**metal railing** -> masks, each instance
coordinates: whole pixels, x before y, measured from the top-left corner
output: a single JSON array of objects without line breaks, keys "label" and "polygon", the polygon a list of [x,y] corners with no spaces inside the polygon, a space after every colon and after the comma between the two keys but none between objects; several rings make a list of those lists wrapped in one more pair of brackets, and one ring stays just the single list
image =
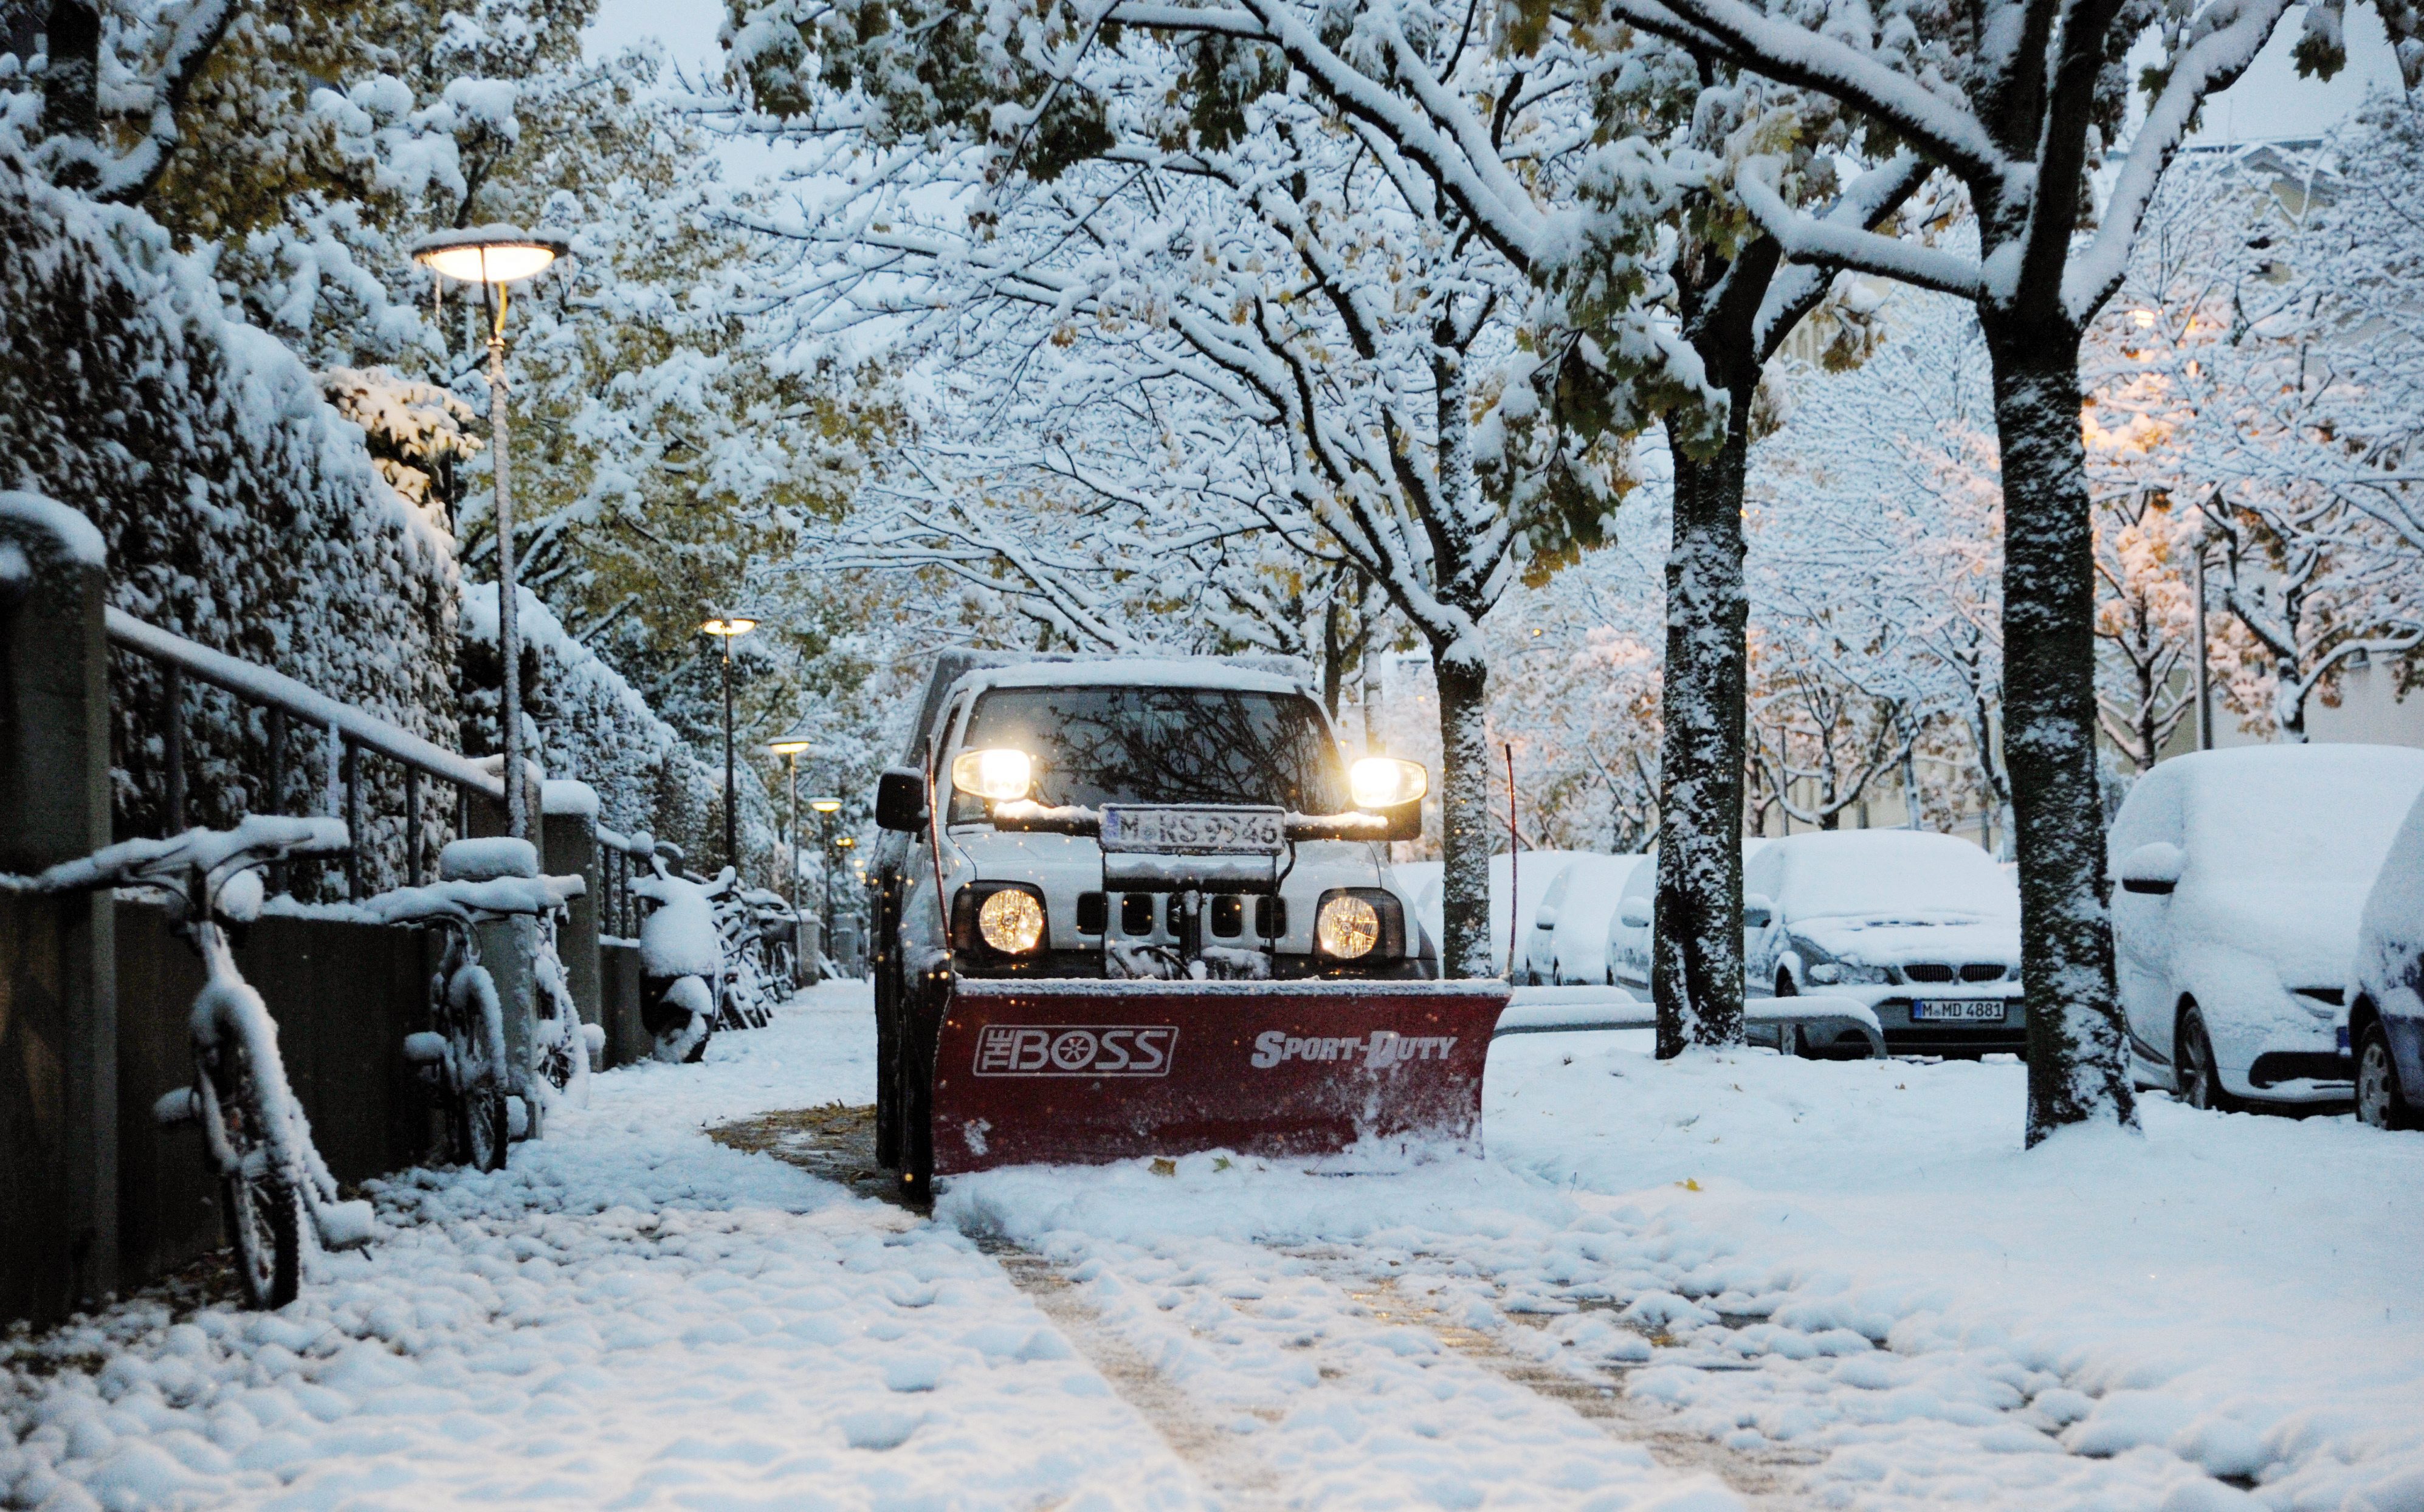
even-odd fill
[{"label": "metal railing", "polygon": [[688,870],[682,847],[669,841],[656,840],[645,834],[630,837],[601,824],[597,827],[601,883],[600,890],[599,932],[626,940],[636,939],[642,913],[630,887],[634,877],[647,875],[656,857],[664,857],[675,874],[701,883],[709,880]]},{"label": "metal railing", "polygon": [[188,676],[266,710],[269,811],[279,810],[287,785],[291,737],[295,721],[323,732],[325,812],[346,822],[354,840],[343,860],[347,897],[362,897],[361,837],[364,832],[362,756],[367,751],[403,768],[407,876],[410,885],[423,885],[427,874],[422,840],[422,778],[452,784],[455,789],[454,834],[470,832],[469,800],[474,793],[502,806],[506,792],[502,773],[287,676],[175,635],[111,606],[106,612],[105,631],[111,644],[150,661],[161,670],[160,708],[165,796],[164,835],[175,835],[187,828],[184,686]]}]

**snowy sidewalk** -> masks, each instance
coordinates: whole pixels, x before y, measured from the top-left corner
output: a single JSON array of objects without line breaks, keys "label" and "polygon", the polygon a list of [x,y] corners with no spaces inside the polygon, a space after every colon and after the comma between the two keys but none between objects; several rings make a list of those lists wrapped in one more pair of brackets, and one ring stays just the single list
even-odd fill
[{"label": "snowy sidewalk", "polygon": [[134,1302],[10,1361],[0,1486],[11,1506],[418,1508],[494,1503],[591,1507],[1864,1506],[2424,1508],[2424,1142],[2331,1121],[2224,1118],[2151,1102],[2145,1138],[2088,1138],[2021,1155],[2017,1065],[1808,1064],[1758,1052],[1658,1066],[1623,1036],[1544,1035],[1502,1042],[1491,1061],[1488,1159],[1302,1170],[1214,1158],[993,1173],[951,1184],[932,1223],[785,1164],[711,1142],[706,1129],[767,1111],[871,1098],[871,1033],[863,989],[820,992],[761,1032],[718,1038],[704,1067],[643,1067],[599,1077],[596,1104],[493,1176],[417,1173],[376,1193],[387,1232],[276,1317]]}]

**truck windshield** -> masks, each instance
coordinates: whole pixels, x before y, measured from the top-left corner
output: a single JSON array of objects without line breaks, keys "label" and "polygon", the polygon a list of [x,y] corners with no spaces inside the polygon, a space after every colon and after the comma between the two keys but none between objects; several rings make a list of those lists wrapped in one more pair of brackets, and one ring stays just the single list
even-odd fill
[{"label": "truck windshield", "polygon": [[[1338,755],[1316,707],[1299,694],[1228,689],[1109,686],[995,689],[981,694],[975,706],[963,748],[1014,747],[1028,752],[1035,764],[1035,799],[1043,804],[1098,806],[1104,803],[1280,805],[1300,813],[1336,813],[1348,807]],[[981,801],[955,794],[950,821],[970,822],[982,819]]]}]

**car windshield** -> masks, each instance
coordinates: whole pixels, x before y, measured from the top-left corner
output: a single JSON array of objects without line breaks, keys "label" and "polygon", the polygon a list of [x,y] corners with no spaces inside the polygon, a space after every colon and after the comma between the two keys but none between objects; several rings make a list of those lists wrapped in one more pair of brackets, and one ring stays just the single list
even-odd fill
[{"label": "car windshield", "polygon": [[[1302,813],[1335,813],[1349,807],[1338,754],[1316,706],[1300,694],[1235,689],[1108,686],[993,689],[979,696],[962,748],[1014,747],[1029,753],[1035,766],[1034,798],[1043,804],[1097,806],[1105,803],[1278,805]],[[951,821],[973,821],[982,817],[981,802],[956,794]]]},{"label": "car windshield", "polygon": [[1800,842],[1781,842],[1779,902],[1789,918],[1845,915],[1922,917],[1954,915],[1999,918],[2017,918],[2017,888],[2009,876],[1979,847],[1952,837],[1903,831],[1870,831],[1841,834]]}]

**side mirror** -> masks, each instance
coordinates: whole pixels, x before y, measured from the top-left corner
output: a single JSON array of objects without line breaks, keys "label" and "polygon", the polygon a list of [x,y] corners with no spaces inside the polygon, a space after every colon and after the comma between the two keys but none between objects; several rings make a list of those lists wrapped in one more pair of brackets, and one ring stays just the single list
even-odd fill
[{"label": "side mirror", "polygon": [[1746,930],[1766,930],[1773,922],[1773,903],[1767,896],[1760,894],[1746,894],[1743,905],[1743,925]]},{"label": "side mirror", "polygon": [[1557,926],[1559,913],[1557,909],[1544,906],[1536,910],[1534,920],[1534,929],[1543,931],[1554,931]]},{"label": "side mirror", "polygon": [[896,767],[885,770],[879,780],[875,817],[878,827],[889,831],[914,833],[924,827],[928,819],[926,785],[923,773],[914,768]]},{"label": "side mirror", "polygon": [[1646,900],[1638,899],[1630,899],[1623,901],[1620,908],[1620,921],[1626,928],[1646,929],[1652,925],[1652,917]]},{"label": "side mirror", "polygon": [[1420,840],[1423,833],[1422,801],[1418,798],[1411,802],[1376,810],[1386,821],[1388,826],[1383,838],[1390,841]]},{"label": "side mirror", "polygon": [[2185,858],[2179,847],[2166,842],[2155,842],[2137,848],[2122,859],[2117,869],[2123,890],[2132,893],[2162,896],[2174,893],[2183,869]]},{"label": "side mirror", "polygon": [[1368,756],[1355,761],[1349,771],[1349,796],[1355,807],[1374,812],[1383,812],[1421,801],[1427,791],[1427,771],[1417,763],[1390,756]]}]

